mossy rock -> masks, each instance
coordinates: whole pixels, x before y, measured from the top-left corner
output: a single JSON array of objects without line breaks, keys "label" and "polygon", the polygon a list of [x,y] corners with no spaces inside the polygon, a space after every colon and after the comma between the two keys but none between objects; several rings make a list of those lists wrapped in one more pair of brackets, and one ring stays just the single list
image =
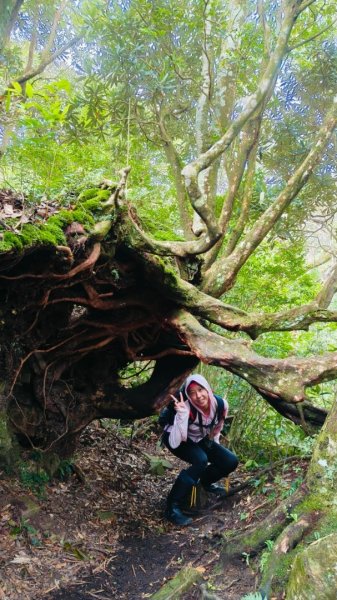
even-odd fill
[{"label": "mossy rock", "polygon": [[316,600],[320,599],[329,600],[336,600],[337,596],[337,534],[333,533],[314,542],[300,553],[296,557],[290,575],[287,589],[286,600]]}]

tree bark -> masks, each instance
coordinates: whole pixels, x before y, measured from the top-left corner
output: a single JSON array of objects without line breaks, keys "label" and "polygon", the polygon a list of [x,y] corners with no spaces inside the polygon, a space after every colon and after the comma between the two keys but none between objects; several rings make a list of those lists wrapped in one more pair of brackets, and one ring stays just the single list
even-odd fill
[{"label": "tree bark", "polygon": [[[336,465],[337,443],[337,403],[336,400],[316,441],[306,477],[305,484],[284,502],[279,505],[258,527],[241,536],[232,535],[229,540],[225,537],[222,555],[224,562],[229,556],[239,555],[243,552],[254,555],[261,551],[266,541],[275,541],[265,567],[260,587],[260,594],[264,600],[274,597],[280,597],[286,587],[288,600],[320,597],[322,590],[322,580],[330,582],[324,597],[336,597],[337,587],[332,564],[322,557],[322,544],[313,543],[326,535],[329,540],[330,548],[329,552],[334,556],[337,551],[336,520],[336,493],[337,471]],[[310,573],[303,572],[302,555],[305,556],[310,549]],[[291,572],[284,566],[293,565]],[[288,578],[290,577],[290,583],[287,589]]]}]

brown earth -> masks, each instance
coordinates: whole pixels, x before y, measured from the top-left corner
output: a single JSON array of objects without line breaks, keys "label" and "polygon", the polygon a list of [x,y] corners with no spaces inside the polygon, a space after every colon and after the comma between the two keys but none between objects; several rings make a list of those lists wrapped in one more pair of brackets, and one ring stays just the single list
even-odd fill
[{"label": "brown earth", "polygon": [[[206,507],[194,518],[192,526],[179,530],[163,519],[165,497],[182,463],[157,446],[158,434],[151,430],[146,441],[136,435],[133,439],[118,426],[104,423],[104,425],[89,427],[83,435],[76,459],[77,472],[71,472],[66,479],[43,483],[39,474],[27,469],[21,469],[20,481],[1,472],[0,493],[0,600],[77,600],[108,599],[137,600],[148,598],[185,565],[204,566],[203,582],[196,584],[183,596],[184,600],[194,600],[215,594],[218,599],[237,600],[256,589],[259,576],[258,564],[247,556],[218,567],[222,533],[228,530],[241,530],[259,522],[275,505],[278,495],[287,493],[300,472],[303,477],[303,465],[285,466],[274,482],[264,476],[262,489],[248,488],[220,502],[209,497]],[[168,459],[174,467],[162,476],[150,474],[146,453]],[[249,476],[241,468],[232,476],[231,485],[241,483]],[[63,465],[63,475],[67,475],[70,465]]]}]

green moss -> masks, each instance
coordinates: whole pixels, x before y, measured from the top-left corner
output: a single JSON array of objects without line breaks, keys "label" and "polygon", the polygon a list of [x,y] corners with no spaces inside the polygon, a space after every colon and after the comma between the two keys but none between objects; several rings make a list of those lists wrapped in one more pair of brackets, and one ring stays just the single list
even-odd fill
[{"label": "green moss", "polygon": [[95,198],[88,200],[82,203],[82,205],[86,210],[93,211],[101,211],[102,209],[102,205],[100,201],[95,197]]},{"label": "green moss", "polygon": [[21,238],[25,246],[28,246],[38,244],[48,244],[55,245],[65,242],[65,238],[63,234],[61,229],[55,226],[55,224],[51,224],[51,226],[47,224],[41,227],[36,226],[31,224],[24,225],[21,232]]},{"label": "green moss", "polygon": [[9,252],[12,250],[22,250],[23,246],[23,244],[18,234],[13,233],[10,231],[5,231],[5,233],[3,233],[2,240],[0,240],[0,252]]},{"label": "green moss", "polygon": [[8,231],[7,230],[4,234],[3,238],[6,243],[10,243],[12,248],[15,248],[16,250],[20,250],[24,247],[22,241],[18,235]]},{"label": "green moss", "polygon": [[58,228],[62,230],[67,226],[76,221],[80,223],[85,227],[89,229],[94,225],[95,221],[92,215],[82,207],[72,211],[62,210],[48,219],[46,226],[50,228],[50,224],[51,225]]},{"label": "green moss", "polygon": [[10,242],[3,240],[1,240],[0,243],[0,252],[4,253],[7,252],[11,251],[13,248],[12,244]]},{"label": "green moss", "polygon": [[296,508],[296,512],[297,514],[301,514],[310,513],[317,510],[321,510],[323,508],[322,499],[319,495],[312,494],[308,494],[305,498]]},{"label": "green moss", "polygon": [[100,240],[104,239],[106,235],[107,235],[111,228],[111,221],[106,219],[97,223],[96,223],[94,228],[93,233],[96,238]]},{"label": "green moss", "polygon": [[22,227],[20,234],[25,246],[29,246],[39,242],[41,241],[41,230],[36,226],[31,224],[27,224]]},{"label": "green moss", "polygon": [[77,198],[78,202],[80,202],[91,199],[97,196],[99,191],[101,191],[100,188],[90,188],[88,189],[83,191]]},{"label": "green moss", "polygon": [[96,195],[96,197],[99,201],[103,202],[106,201],[110,198],[111,194],[111,190],[109,189],[100,189]]},{"label": "green moss", "polygon": [[46,222],[46,224],[37,226],[30,223],[24,225],[19,233],[15,234],[11,232],[5,232],[2,241],[0,241],[0,252],[7,252],[11,250],[21,251],[25,247],[41,244],[48,244],[52,245],[65,244],[66,242],[65,236],[59,224]]},{"label": "green moss", "polygon": [[82,192],[78,197],[78,203],[83,205],[87,205],[89,201],[93,201],[98,206],[102,203],[108,200],[111,194],[111,189],[92,188]]},{"label": "green moss", "polygon": [[164,280],[164,282],[168,285],[172,285],[177,286],[178,284],[178,275],[174,269],[168,262],[163,259],[159,258],[158,262],[162,269]]},{"label": "green moss", "polygon": [[66,244],[66,238],[64,233],[61,228],[54,224],[48,221],[45,227],[45,229],[49,231],[54,237],[57,244],[63,245]]},{"label": "green moss", "polygon": [[77,221],[80,223],[84,226],[86,225],[90,226],[94,225],[95,221],[92,215],[88,212],[83,209],[79,208],[72,212],[72,221],[70,222]]},{"label": "green moss", "polygon": [[45,222],[40,222],[37,224],[28,223],[23,226],[20,232],[16,234],[9,231],[3,231],[0,241],[0,252],[21,251],[25,247],[42,244],[53,245],[66,245],[66,237],[64,233],[65,228],[74,222],[79,222],[88,232],[92,231],[96,221],[92,213],[97,212],[101,215],[104,208],[104,203],[110,196],[112,192],[108,189],[92,188],[82,192],[78,198],[79,204],[74,210],[61,209],[58,213],[53,215]]},{"label": "green moss", "polygon": [[316,540],[324,537],[333,533],[337,533],[337,517],[336,512],[329,513],[325,514],[319,524],[311,534],[307,536],[306,541],[310,543]]},{"label": "green moss", "polygon": [[75,220],[73,216],[73,211],[63,210],[60,211],[60,212],[55,215],[54,215],[48,219],[47,223],[55,224],[57,226],[61,228],[65,227],[65,226],[70,224]]},{"label": "green moss", "polygon": [[54,234],[47,228],[40,230],[40,241],[44,244],[48,244],[57,245],[58,241]]},{"label": "green moss", "polygon": [[294,550],[288,553],[281,557],[275,574],[279,582],[283,584],[283,590],[284,588],[284,583],[287,581],[289,574],[291,568],[296,554],[298,554],[300,550],[300,546],[297,546]]},{"label": "green moss", "polygon": [[289,579],[286,596],[287,600],[315,600],[318,598],[323,598],[327,600],[335,600],[337,591],[336,578],[337,536],[335,532],[311,544],[304,549],[295,557]]}]

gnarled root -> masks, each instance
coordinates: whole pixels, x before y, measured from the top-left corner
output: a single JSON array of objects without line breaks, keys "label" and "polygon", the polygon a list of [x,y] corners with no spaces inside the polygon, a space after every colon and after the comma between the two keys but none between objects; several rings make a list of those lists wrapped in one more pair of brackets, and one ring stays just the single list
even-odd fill
[{"label": "gnarled root", "polygon": [[274,576],[283,557],[297,545],[303,538],[314,526],[321,517],[321,513],[318,511],[313,511],[301,516],[294,522],[290,523],[282,532],[276,540],[266,566],[264,572],[261,584],[260,592],[263,599],[268,600]]},{"label": "gnarled root", "polygon": [[307,491],[305,485],[302,485],[295,493],[280,504],[255,528],[251,531],[232,537],[227,541],[226,535],[221,553],[221,559],[225,562],[229,557],[239,556],[243,554],[255,555],[263,548],[266,541],[275,539],[281,532],[284,526],[289,519],[292,511],[303,499]]}]

